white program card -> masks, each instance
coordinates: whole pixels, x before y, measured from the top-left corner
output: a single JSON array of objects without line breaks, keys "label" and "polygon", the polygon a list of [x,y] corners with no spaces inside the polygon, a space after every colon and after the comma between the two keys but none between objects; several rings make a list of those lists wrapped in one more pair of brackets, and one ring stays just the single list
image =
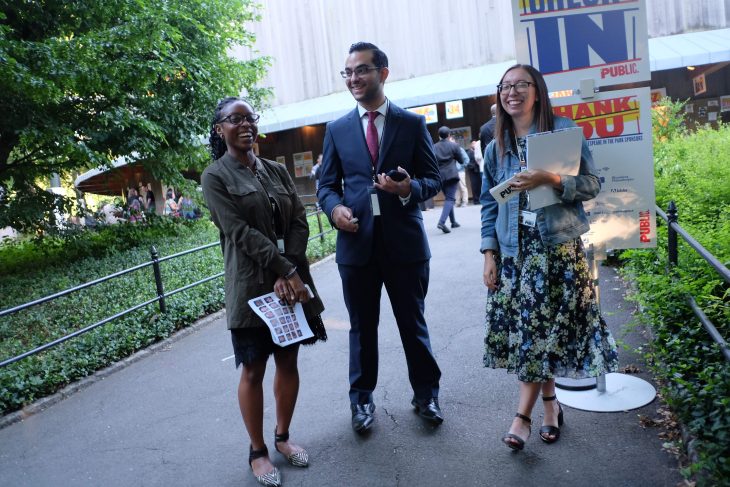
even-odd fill
[{"label": "white program card", "polygon": [[[269,329],[274,343],[283,347],[306,339],[314,336],[305,317],[303,308],[301,303],[297,303],[293,306],[289,306],[284,300],[277,297],[276,293],[272,292],[247,301],[249,305],[258,316],[262,318]],[[307,286],[310,297],[314,297],[311,289]]]}]

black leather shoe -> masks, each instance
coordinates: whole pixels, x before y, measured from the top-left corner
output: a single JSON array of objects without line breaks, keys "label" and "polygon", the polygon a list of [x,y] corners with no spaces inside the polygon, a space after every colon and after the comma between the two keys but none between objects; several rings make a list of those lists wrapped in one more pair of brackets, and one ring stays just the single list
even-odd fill
[{"label": "black leather shoe", "polygon": [[451,223],[451,225],[452,230],[454,228],[459,228],[461,226],[458,222],[455,222]]},{"label": "black leather shoe", "polygon": [[441,230],[444,233],[450,233],[451,230],[447,227],[446,226],[445,224],[439,223],[438,225],[437,223],[437,228]]},{"label": "black leather shoe", "polygon": [[437,398],[419,399],[414,398],[411,403],[415,408],[417,414],[421,417],[434,425],[440,425],[443,421],[443,415],[440,409]]},{"label": "black leather shoe", "polygon": [[374,421],[374,415],[375,405],[371,401],[370,403],[360,404],[351,404],[352,418],[352,427],[354,431],[361,434],[370,429]]}]

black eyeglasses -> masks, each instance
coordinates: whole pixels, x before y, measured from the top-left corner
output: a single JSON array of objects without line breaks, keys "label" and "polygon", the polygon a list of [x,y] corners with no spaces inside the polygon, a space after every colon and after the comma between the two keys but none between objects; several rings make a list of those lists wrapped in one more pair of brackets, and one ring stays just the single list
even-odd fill
[{"label": "black eyeglasses", "polygon": [[497,89],[500,94],[504,92],[508,94],[513,87],[517,93],[522,93],[526,92],[531,85],[535,85],[535,83],[526,81],[519,81],[513,84],[505,83],[497,85]]},{"label": "black eyeglasses", "polygon": [[369,71],[378,70],[382,67],[361,66],[357,66],[354,70],[348,69],[344,69],[346,70],[340,72],[341,76],[346,79],[352,77],[353,73],[359,77],[365,76]]},{"label": "black eyeglasses", "polygon": [[242,125],[244,121],[248,121],[251,125],[257,123],[261,116],[257,114],[248,114],[244,115],[238,114],[232,114],[223,118],[217,123],[227,122],[233,125],[238,126]]}]

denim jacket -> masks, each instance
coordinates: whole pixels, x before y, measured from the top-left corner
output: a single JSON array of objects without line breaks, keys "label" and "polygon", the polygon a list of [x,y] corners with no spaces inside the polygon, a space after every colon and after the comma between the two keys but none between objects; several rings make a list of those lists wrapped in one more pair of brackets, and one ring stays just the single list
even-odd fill
[{"label": "denim jacket", "polygon": [[[510,138],[504,134],[505,152],[504,159],[499,157],[495,139],[485,148],[482,191],[480,201],[482,205],[481,214],[481,251],[492,250],[499,251],[505,256],[516,257],[518,248],[518,228],[519,198],[513,198],[499,205],[488,190],[508,179],[520,171],[520,163],[516,151],[512,148]],[[542,241],[547,245],[556,245],[576,238],[589,230],[589,224],[582,203],[595,197],[600,192],[600,183],[587,142],[583,138],[579,172],[577,176],[560,175],[563,191],[556,195],[561,199],[560,203],[535,210],[537,218],[536,222]],[[574,122],[567,118],[555,116],[554,121],[554,129],[561,129],[575,126]],[[534,124],[529,133],[537,132]]]}]

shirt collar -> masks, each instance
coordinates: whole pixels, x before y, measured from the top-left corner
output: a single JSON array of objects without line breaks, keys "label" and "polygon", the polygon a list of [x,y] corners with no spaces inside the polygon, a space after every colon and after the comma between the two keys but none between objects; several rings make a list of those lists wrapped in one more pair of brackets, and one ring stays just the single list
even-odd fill
[{"label": "shirt collar", "polygon": [[[236,170],[240,170],[247,169],[247,167],[227,152],[222,157],[227,165]],[[255,162],[255,166],[257,171],[263,168],[263,165],[257,155]]]},{"label": "shirt collar", "polygon": [[[379,113],[384,117],[386,117],[389,105],[389,100],[386,98],[383,104],[380,105],[375,111]],[[368,110],[363,107],[358,103],[358,112],[361,119],[364,116],[368,113]]]}]

